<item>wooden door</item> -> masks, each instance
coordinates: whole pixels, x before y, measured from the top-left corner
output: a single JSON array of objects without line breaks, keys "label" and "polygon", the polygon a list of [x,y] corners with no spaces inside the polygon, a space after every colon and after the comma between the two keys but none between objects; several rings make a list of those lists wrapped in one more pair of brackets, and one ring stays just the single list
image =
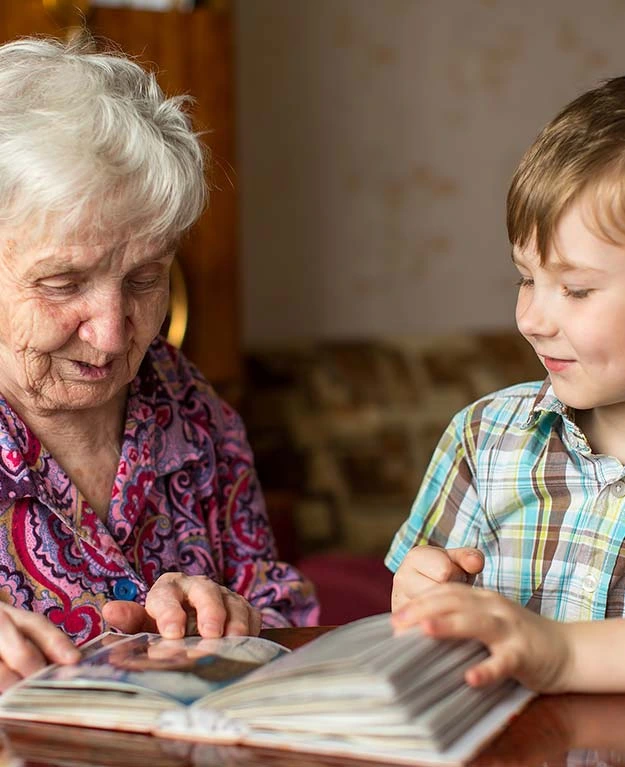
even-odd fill
[{"label": "wooden door", "polygon": [[[167,93],[190,93],[196,100],[194,112],[196,130],[207,131],[204,139],[212,154],[212,167],[209,177],[211,191],[209,207],[180,248],[179,257],[189,296],[189,319],[183,349],[213,383],[227,395],[234,395],[240,376],[240,337],[236,251],[236,202],[234,156],[234,119],[233,22],[229,3],[221,1],[189,12],[156,12],[124,8],[91,8],[87,14],[88,26],[94,35],[112,40],[126,52],[156,66],[160,84]],[[52,11],[54,0],[1,0],[0,5],[0,40],[4,41],[20,35],[43,34],[62,36],[67,32],[66,24],[78,18],[70,7],[71,15],[63,16]],[[83,6],[88,7],[86,0],[80,0]]]}]

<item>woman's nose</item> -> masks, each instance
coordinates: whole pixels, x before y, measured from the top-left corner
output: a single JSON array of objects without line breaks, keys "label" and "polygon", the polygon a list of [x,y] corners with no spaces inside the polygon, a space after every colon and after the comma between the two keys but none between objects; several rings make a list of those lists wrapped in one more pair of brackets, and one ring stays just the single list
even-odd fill
[{"label": "woman's nose", "polygon": [[527,337],[538,336],[552,336],[556,334],[558,329],[554,314],[553,308],[549,303],[548,297],[539,295],[536,290],[529,295],[525,296],[521,294],[517,302],[516,313],[516,320],[518,328],[522,335]]},{"label": "woman's nose", "polygon": [[111,354],[118,354],[126,351],[129,334],[130,321],[124,297],[120,292],[108,291],[93,295],[88,303],[88,308],[78,330],[79,337],[97,350]]}]

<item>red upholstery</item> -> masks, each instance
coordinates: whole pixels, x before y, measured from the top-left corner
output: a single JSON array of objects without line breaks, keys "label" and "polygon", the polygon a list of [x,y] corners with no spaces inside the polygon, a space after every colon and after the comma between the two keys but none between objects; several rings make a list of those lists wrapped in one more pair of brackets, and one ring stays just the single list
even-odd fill
[{"label": "red upholstery", "polygon": [[389,611],[392,582],[392,575],[383,564],[383,555],[360,555],[334,550],[302,555],[293,513],[294,494],[288,492],[266,491],[267,508],[281,558],[294,564],[315,584],[321,607],[320,625],[339,625],[363,617]]},{"label": "red upholstery", "polygon": [[382,556],[378,557],[333,552],[309,555],[297,561],[298,568],[315,584],[321,607],[320,625],[339,625],[363,617],[389,611],[392,582],[392,575],[383,564]]}]

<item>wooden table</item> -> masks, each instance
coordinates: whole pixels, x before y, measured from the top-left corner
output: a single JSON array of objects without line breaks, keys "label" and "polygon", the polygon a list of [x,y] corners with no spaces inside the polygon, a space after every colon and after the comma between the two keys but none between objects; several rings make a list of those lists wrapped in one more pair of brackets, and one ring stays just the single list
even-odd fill
[{"label": "wooden table", "polygon": [[[11,723],[3,727],[6,744],[0,759],[0,767],[16,767],[20,765],[73,765],[123,767],[272,767],[332,767],[364,765],[372,767],[375,763],[266,751],[244,747],[230,747],[162,740],[142,735],[29,723]],[[591,765],[602,767],[625,764],[625,696],[563,695],[537,698],[473,763],[473,767],[537,767]],[[262,635],[294,649],[326,631],[328,627],[300,629],[274,629],[264,631]]]}]

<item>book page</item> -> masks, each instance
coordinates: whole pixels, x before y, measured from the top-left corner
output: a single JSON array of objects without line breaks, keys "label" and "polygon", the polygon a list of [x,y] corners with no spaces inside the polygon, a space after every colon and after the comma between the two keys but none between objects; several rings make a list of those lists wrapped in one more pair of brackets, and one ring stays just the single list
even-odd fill
[{"label": "book page", "polygon": [[450,673],[456,668],[454,686],[463,682],[462,666],[486,657],[485,648],[479,642],[436,640],[426,636],[416,627],[399,635],[394,635],[388,613],[359,620],[329,632],[287,656],[276,659],[271,665],[260,668],[227,689],[215,691],[195,705],[225,710],[234,715],[239,705],[245,718],[252,714],[252,705],[270,716],[278,715],[283,707],[292,715],[301,709],[311,711],[327,708],[330,699],[335,709],[341,698],[356,716],[360,708],[385,703],[397,703],[406,709],[421,700],[425,706],[428,700],[420,695],[420,688],[430,688],[442,695],[441,685],[451,681]]},{"label": "book page", "polygon": [[87,645],[82,659],[76,665],[48,667],[11,690],[0,701],[0,711],[5,705],[14,707],[20,699],[29,698],[43,703],[46,688],[58,701],[58,688],[71,688],[75,691],[97,690],[101,693],[106,690],[123,692],[131,690],[141,694],[155,694],[186,705],[209,693],[229,685],[243,676],[289,651],[280,645],[257,637],[227,637],[216,639],[206,639],[196,636],[175,640],[164,639],[160,635],[144,633],[131,636],[110,633],[103,635]]}]

